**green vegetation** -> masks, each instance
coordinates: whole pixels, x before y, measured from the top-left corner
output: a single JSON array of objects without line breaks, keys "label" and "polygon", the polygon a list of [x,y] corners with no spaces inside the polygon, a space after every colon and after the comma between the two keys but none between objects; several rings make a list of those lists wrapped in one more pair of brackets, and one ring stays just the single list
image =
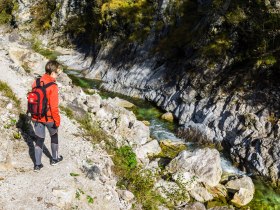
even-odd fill
[{"label": "green vegetation", "polygon": [[105,32],[116,33],[123,36],[131,41],[142,41],[146,38],[150,31],[153,21],[154,15],[156,11],[156,6],[153,2],[145,0],[137,0],[133,1],[129,0],[110,0],[101,6],[101,24],[106,25]]},{"label": "green vegetation", "polygon": [[57,57],[61,54],[57,52],[49,49],[45,48],[42,47],[42,43],[40,41],[36,40],[35,39],[32,43],[32,49],[36,52],[42,55],[48,59],[51,60],[56,60],[57,58]]},{"label": "green vegetation", "polygon": [[70,173],[70,176],[75,177],[80,175],[76,173]]},{"label": "green vegetation", "polygon": [[127,146],[123,146],[116,150],[116,160],[123,160],[123,162],[119,163],[115,163],[118,165],[123,164],[124,168],[124,169],[129,171],[136,168],[137,164],[136,156],[134,152],[133,152],[131,147]]},{"label": "green vegetation", "polygon": [[73,75],[69,75],[69,76],[71,79],[73,84],[82,88],[91,88],[90,84],[89,83],[86,79],[82,78],[84,79],[77,77],[76,77]]},{"label": "green vegetation", "polygon": [[93,204],[94,200],[91,196],[87,195],[87,200],[89,204]]},{"label": "green vegetation", "polygon": [[39,31],[40,32],[44,32],[47,30],[51,29],[52,21],[56,12],[59,8],[59,5],[57,8],[56,2],[51,0],[38,0],[40,1],[36,1],[34,5],[31,7],[30,11],[33,17],[33,22],[35,26],[34,29]]},{"label": "green vegetation", "polygon": [[77,189],[75,194],[75,198],[79,200],[80,200],[82,194],[83,195],[86,193],[81,189]]},{"label": "green vegetation", "polygon": [[72,109],[68,108],[69,107],[65,107],[61,105],[59,107],[61,111],[65,113],[68,118],[73,119],[74,117],[74,115]]},{"label": "green vegetation", "polygon": [[[168,22],[168,34],[161,39],[156,47],[156,52],[162,53],[162,54],[171,59],[173,59],[184,56],[184,49],[188,46],[190,46],[196,42],[199,37],[205,32],[206,28],[204,24],[200,24],[201,19],[204,15],[204,10],[200,10],[199,7],[198,2],[194,0],[177,0],[169,3],[169,4],[164,14],[165,17]],[[160,21],[156,22],[156,27],[159,32],[163,31],[164,24]]]},{"label": "green vegetation", "polygon": [[0,90],[4,95],[5,96],[10,99],[14,102],[18,111],[20,111],[20,101],[16,96],[12,90],[7,84],[7,83],[0,81]]},{"label": "green vegetation", "polygon": [[273,55],[269,55],[271,56],[268,56],[258,59],[256,63],[256,67],[258,68],[262,66],[267,66],[265,67],[272,66],[275,64],[276,64],[277,60],[276,59]]},{"label": "green vegetation", "polygon": [[247,210],[248,208],[256,210],[272,210],[279,209],[280,201],[280,193],[279,189],[275,189],[268,183],[266,183],[259,178],[258,179],[254,179],[255,191],[254,197],[252,201],[245,207],[241,207],[240,209],[243,210]]},{"label": "green vegetation", "polygon": [[243,9],[242,9],[238,6],[235,10],[231,11],[226,14],[226,21],[231,24],[236,25],[240,24],[242,21],[246,20],[246,15]]},{"label": "green vegetation", "polygon": [[3,24],[11,23],[13,18],[13,13],[17,11],[18,9],[18,5],[17,1],[13,0],[1,0],[0,3],[0,25]]},{"label": "green vegetation", "polygon": [[203,55],[214,58],[220,57],[227,52],[225,51],[229,49],[230,49],[231,45],[231,40],[224,35],[223,36],[215,38],[214,40],[207,45],[203,47],[202,48],[202,55]]},{"label": "green vegetation", "polygon": [[157,156],[160,157],[168,158],[172,159],[176,157],[180,152],[187,149],[187,148],[185,144],[172,144],[172,142],[165,141],[161,141],[160,144],[160,146],[162,150],[160,154]]},{"label": "green vegetation", "polygon": [[21,136],[20,132],[14,132],[13,135],[14,139],[21,139],[22,136]]},{"label": "green vegetation", "polygon": [[10,119],[10,123],[9,121],[8,123],[4,125],[4,128],[9,129],[11,127],[16,125],[17,121],[16,119]]},{"label": "green vegetation", "polygon": [[22,64],[22,68],[24,69],[26,73],[31,73],[32,69],[30,68],[26,62]]}]

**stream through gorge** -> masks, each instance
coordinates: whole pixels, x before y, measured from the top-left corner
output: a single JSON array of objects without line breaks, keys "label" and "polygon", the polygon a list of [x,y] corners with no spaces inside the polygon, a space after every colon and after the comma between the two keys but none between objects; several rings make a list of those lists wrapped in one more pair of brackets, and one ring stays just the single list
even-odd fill
[{"label": "stream through gorge", "polygon": [[[145,121],[149,121],[150,133],[151,137],[159,141],[168,139],[174,141],[183,141],[187,145],[187,149],[192,150],[199,148],[200,146],[192,142],[186,141],[177,137],[175,133],[177,127],[176,122],[172,123],[162,120],[161,116],[164,112],[149,102],[141,99],[129,97],[124,95],[103,90],[101,87],[102,82],[97,80],[89,79],[84,78],[78,71],[72,70],[65,71],[72,80],[72,83],[85,89],[85,91],[92,89],[97,91],[102,98],[110,98],[118,97],[132,103],[136,106],[130,109],[136,116],[138,120]],[[268,183],[259,178],[255,177],[251,177],[253,180],[255,187],[255,192],[253,200],[247,205],[238,209],[246,210],[244,209],[257,210],[280,210],[280,190],[275,189]],[[221,153],[221,157],[223,173],[241,175],[245,173],[241,171],[238,168],[234,167],[230,160],[226,158],[222,151]],[[206,204],[206,207],[210,207],[219,205],[219,202],[211,201]]]}]

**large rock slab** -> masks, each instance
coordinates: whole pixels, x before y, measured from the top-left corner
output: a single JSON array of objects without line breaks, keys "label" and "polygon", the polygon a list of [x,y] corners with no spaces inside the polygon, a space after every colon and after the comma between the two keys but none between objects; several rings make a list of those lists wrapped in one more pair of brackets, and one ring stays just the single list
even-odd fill
[{"label": "large rock slab", "polygon": [[173,159],[167,167],[167,171],[174,174],[181,172],[187,172],[193,174],[193,176],[197,177],[196,180],[205,184],[212,187],[218,185],[221,179],[222,171],[221,165],[221,161],[219,153],[216,149],[211,149],[207,148],[205,149],[200,149],[193,152],[188,151],[184,151],[179,154],[175,159]]}]

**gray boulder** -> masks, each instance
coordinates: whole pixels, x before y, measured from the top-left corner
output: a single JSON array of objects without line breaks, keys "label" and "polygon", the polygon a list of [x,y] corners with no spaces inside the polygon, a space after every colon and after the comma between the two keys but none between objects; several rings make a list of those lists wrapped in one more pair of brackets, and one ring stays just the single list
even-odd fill
[{"label": "gray boulder", "polygon": [[173,159],[167,167],[167,171],[173,174],[179,173],[179,172],[183,173],[187,172],[191,174],[196,177],[196,182],[201,182],[209,186],[213,187],[219,184],[220,179],[221,181],[222,170],[221,165],[221,161],[219,152],[215,149],[204,148],[206,149],[200,149],[193,152],[188,151],[184,151],[179,154],[175,159]]},{"label": "gray boulder", "polygon": [[157,140],[153,140],[140,147],[136,148],[135,152],[138,159],[139,159],[143,162],[149,162],[149,161],[148,157],[151,156],[159,154],[161,152],[161,148]]},{"label": "gray boulder", "polygon": [[230,181],[226,183],[225,187],[227,188],[229,192],[235,193],[233,199],[230,201],[237,206],[242,206],[246,205],[253,199],[255,188],[251,178],[247,176],[243,176],[242,178],[238,178]]},{"label": "gray boulder", "polygon": [[100,96],[101,95],[95,94],[93,95],[87,96],[86,103],[86,104],[88,107],[90,112],[95,113],[100,109],[101,104],[101,100],[102,100]]}]

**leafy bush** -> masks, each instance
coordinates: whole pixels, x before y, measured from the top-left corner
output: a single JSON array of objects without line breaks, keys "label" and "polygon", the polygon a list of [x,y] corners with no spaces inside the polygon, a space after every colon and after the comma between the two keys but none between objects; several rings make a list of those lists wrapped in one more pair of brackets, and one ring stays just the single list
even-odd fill
[{"label": "leafy bush", "polygon": [[[124,165],[124,169],[125,168],[129,171],[133,169],[137,166],[137,163],[136,156],[131,147],[127,146],[123,146],[116,150],[116,160],[122,160],[122,164]],[[119,162],[118,164],[120,164]]]}]

